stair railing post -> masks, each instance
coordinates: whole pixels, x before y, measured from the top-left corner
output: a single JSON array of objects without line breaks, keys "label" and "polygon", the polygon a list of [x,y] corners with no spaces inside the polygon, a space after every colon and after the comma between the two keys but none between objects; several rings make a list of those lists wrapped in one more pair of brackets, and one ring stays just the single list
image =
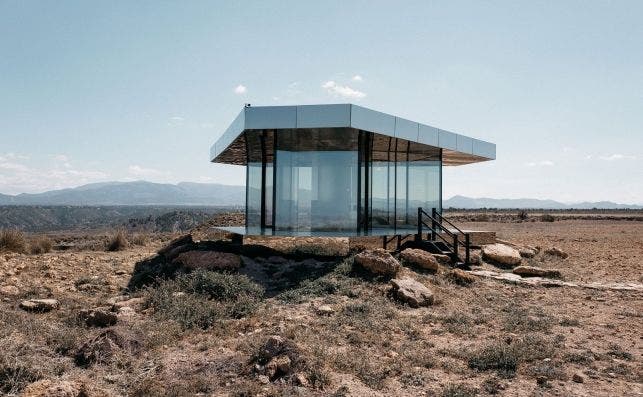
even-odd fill
[{"label": "stair railing post", "polygon": [[432,225],[431,236],[431,240],[434,241],[436,240],[436,233],[437,227],[436,216],[436,212],[437,214],[436,208],[432,208]]},{"label": "stair railing post", "polygon": [[453,239],[453,247],[454,253],[452,259],[453,264],[455,264],[457,263],[459,254],[458,253],[458,235],[456,234],[454,234]]},{"label": "stair railing post", "polygon": [[422,239],[423,230],[422,229],[422,207],[418,207],[417,222],[418,222],[417,229],[416,242],[420,242]]},{"label": "stair railing post", "polygon": [[470,262],[470,235],[469,233],[465,233],[465,263],[468,265]]}]

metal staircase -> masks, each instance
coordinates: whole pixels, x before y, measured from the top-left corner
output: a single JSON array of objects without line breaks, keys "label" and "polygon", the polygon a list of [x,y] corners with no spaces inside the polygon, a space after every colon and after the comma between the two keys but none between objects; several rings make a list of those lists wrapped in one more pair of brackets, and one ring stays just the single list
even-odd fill
[{"label": "metal staircase", "polygon": [[[418,222],[417,233],[414,240],[405,242],[400,248],[419,248],[435,254],[439,254],[449,256],[452,265],[456,267],[467,267],[470,263],[470,234],[464,232],[447,219],[442,216],[436,208],[432,208],[431,215],[419,207],[418,210]],[[465,257],[461,257],[461,249],[464,256]]]}]

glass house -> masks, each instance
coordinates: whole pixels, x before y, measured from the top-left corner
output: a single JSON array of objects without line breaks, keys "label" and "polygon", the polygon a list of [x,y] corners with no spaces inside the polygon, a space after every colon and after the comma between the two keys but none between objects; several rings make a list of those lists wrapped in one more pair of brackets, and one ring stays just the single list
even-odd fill
[{"label": "glass house", "polygon": [[324,236],[352,236],[408,234],[417,229],[418,208],[442,210],[442,167],[495,159],[495,145],[490,143],[350,104],[322,105],[245,107],[222,136],[211,148],[211,162],[242,165],[246,167],[246,228],[226,228],[236,233],[247,235]]}]

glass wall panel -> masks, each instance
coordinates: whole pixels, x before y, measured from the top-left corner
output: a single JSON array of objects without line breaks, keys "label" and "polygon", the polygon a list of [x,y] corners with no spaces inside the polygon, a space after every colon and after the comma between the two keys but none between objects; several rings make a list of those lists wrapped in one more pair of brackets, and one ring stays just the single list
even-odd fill
[{"label": "glass wall panel", "polygon": [[410,224],[417,225],[417,208],[422,207],[427,213],[431,213],[432,207],[441,212],[440,203],[440,161],[417,161],[415,162],[409,162],[408,174],[410,183],[408,193],[408,205],[409,209],[408,216],[408,220]]},{"label": "glass wall panel", "polygon": [[248,163],[247,167],[246,212],[246,216],[247,226],[261,226],[261,195],[262,163]]},{"label": "glass wall panel", "polygon": [[357,133],[342,129],[319,130],[280,131],[277,136],[276,165],[277,169],[275,215],[275,230],[282,230],[303,232],[310,231],[355,231],[357,226],[357,206],[359,195],[357,179],[358,175]]}]

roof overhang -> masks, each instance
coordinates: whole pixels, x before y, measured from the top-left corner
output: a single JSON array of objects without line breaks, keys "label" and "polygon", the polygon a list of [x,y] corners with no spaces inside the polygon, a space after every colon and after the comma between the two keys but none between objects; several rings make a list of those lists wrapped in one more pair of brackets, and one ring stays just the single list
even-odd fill
[{"label": "roof overhang", "polygon": [[443,165],[460,165],[496,159],[496,145],[491,143],[440,129],[352,104],[330,104],[325,105],[274,106],[245,107],[211,148],[210,157],[212,162],[232,164],[246,164],[244,132],[256,130],[303,129],[322,128],[351,128],[405,140],[442,149]]}]

